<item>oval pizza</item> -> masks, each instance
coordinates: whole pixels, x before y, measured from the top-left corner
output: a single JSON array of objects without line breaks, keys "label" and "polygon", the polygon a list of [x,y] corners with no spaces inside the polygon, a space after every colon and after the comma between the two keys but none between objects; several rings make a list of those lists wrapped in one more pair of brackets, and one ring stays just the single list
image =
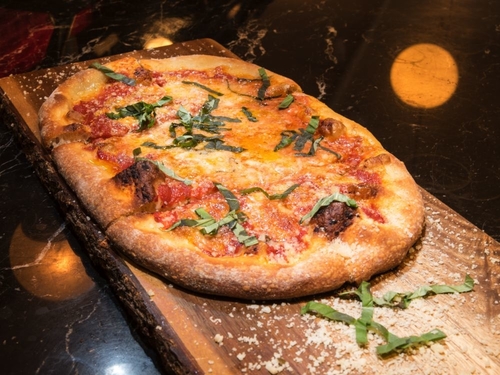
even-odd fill
[{"label": "oval pizza", "polygon": [[66,80],[53,92],[40,109],[39,120],[43,144],[50,152],[58,170],[86,209],[120,251],[139,265],[182,287],[203,293],[247,299],[284,299],[324,292],[352,282],[356,283],[397,266],[420,235],[424,221],[423,201],[418,187],[402,162],[384,148],[367,129],[335,112],[317,99],[304,93],[295,81],[256,65],[237,59],[204,55],[191,55],[160,59],[123,58],[103,65],[95,63]]}]

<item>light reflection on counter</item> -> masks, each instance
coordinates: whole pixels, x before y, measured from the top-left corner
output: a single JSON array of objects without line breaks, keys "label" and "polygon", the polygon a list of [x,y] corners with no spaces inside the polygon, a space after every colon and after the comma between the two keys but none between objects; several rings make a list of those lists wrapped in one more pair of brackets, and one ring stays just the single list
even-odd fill
[{"label": "light reflection on counter", "polygon": [[390,77],[391,84],[396,94],[402,101],[411,106],[421,108],[433,108],[441,105],[448,101],[453,95],[457,87],[459,78],[457,65],[454,59],[450,53],[441,47],[434,44],[416,44],[405,49],[397,56],[391,68]]},{"label": "light reflection on counter", "polygon": [[23,288],[39,298],[55,301],[65,300],[79,296],[89,291],[95,284],[87,274],[81,260],[75,253],[66,239],[60,239],[58,235],[63,231],[64,226],[60,227],[48,241],[39,241],[29,237],[23,230],[20,224],[13,233],[10,246],[10,256],[11,268],[16,278]]}]

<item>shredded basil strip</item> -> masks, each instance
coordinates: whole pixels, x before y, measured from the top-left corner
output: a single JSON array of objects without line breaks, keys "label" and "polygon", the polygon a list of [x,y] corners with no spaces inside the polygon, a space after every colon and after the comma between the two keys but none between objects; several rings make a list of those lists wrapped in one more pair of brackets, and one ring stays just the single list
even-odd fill
[{"label": "shredded basil strip", "polygon": [[281,109],[286,109],[292,104],[294,100],[294,96],[290,94],[289,93],[279,105],[278,108]]},{"label": "shredded basil strip", "polygon": [[205,139],[206,144],[204,147],[204,149],[220,150],[225,151],[229,151],[235,153],[240,153],[246,150],[245,148],[240,147],[236,146],[226,145],[222,139],[213,137],[215,138],[211,139]]},{"label": "shredded basil strip", "polygon": [[279,200],[284,199],[293,191],[298,187],[301,185],[299,184],[293,184],[293,185],[286,189],[283,193],[279,194],[270,194],[260,187],[253,187],[245,189],[240,192],[241,194],[246,195],[250,194],[254,192],[260,192],[264,194],[269,200]]},{"label": "shredded basil strip", "polygon": [[[161,146],[165,148],[178,147],[189,149],[196,147],[201,143],[205,143],[204,149],[228,151],[238,153],[245,151],[244,148],[225,144],[222,136],[208,137],[202,134],[194,133],[194,129],[198,129],[210,133],[219,135],[222,130],[231,130],[224,127],[225,122],[241,122],[239,119],[222,116],[214,116],[210,113],[217,108],[219,103],[220,99],[216,98],[209,94],[207,99],[200,110],[197,115],[193,115],[181,105],[176,114],[182,123],[172,123],[169,128],[170,136],[174,138],[172,146]],[[182,126],[185,130],[184,134],[177,136],[176,129],[181,128]]]},{"label": "shredded basil strip", "polygon": [[216,235],[220,227],[227,225],[235,235],[240,243],[247,247],[255,245],[258,243],[258,239],[254,236],[249,235],[241,224],[246,218],[244,214],[238,211],[241,208],[239,202],[234,194],[220,183],[214,183],[214,184],[225,199],[229,207],[230,211],[221,220],[217,221],[203,208],[197,208],[194,212],[198,215],[199,219],[182,219],[173,224],[170,228],[166,229],[169,231],[181,226],[196,227],[201,227],[200,231],[206,235]]},{"label": "shredded basil strip", "polygon": [[134,86],[137,82],[135,80],[124,75],[119,73],[114,72],[113,70],[103,65],[96,62],[95,62],[90,65],[90,67],[98,70],[110,78],[121,82],[126,84],[130,86]]},{"label": "shredded basil strip", "polygon": [[335,193],[329,196],[321,198],[315,205],[310,212],[303,216],[300,220],[300,224],[301,224],[310,219],[317,213],[320,208],[325,207],[329,205],[335,201],[342,202],[346,204],[352,208],[358,208],[356,201],[340,193]]},{"label": "shredded basil strip", "polygon": [[159,100],[155,103],[146,103],[141,101],[134,104],[128,105],[124,107],[118,108],[116,113],[110,112],[106,113],[106,116],[111,119],[118,119],[128,117],[132,117],[136,118],[139,122],[139,126],[138,131],[143,131],[150,128],[154,125],[155,121],[155,109],[164,105],[172,100],[172,97],[168,96],[165,96]]},{"label": "shredded basil strip", "polygon": [[275,152],[287,147],[288,146],[294,142],[299,135],[296,131],[290,130],[291,131],[286,130],[281,133],[281,139],[279,143],[275,146],[274,150]]},{"label": "shredded basil strip", "polygon": [[138,157],[136,157],[135,160],[140,161],[148,161],[156,165],[159,169],[162,172],[169,177],[184,183],[184,184],[188,185],[192,184],[192,181],[188,179],[185,179],[179,176],[172,170],[165,166],[162,162],[146,158]]},{"label": "shredded basil strip", "polygon": [[262,84],[258,91],[257,97],[260,101],[265,99],[265,94],[267,90],[270,85],[270,81],[265,69],[259,67],[258,71],[260,76],[262,80]]},{"label": "shredded basil strip", "polygon": [[[432,295],[456,293],[465,293],[473,290],[474,284],[474,280],[468,275],[466,275],[464,283],[456,286],[444,285],[431,285],[423,286],[412,292],[406,292],[402,293],[398,292],[390,291],[384,294],[382,298],[374,298],[373,301],[375,305],[383,307],[396,307],[406,309],[414,299],[427,297]],[[340,297],[356,297],[361,298],[359,291],[350,291],[339,294]]]},{"label": "shredded basil strip", "polygon": [[313,136],[316,131],[319,125],[319,116],[315,115],[316,116],[312,116],[305,130],[310,134]]},{"label": "shredded basil strip", "polygon": [[354,326],[356,334],[356,340],[359,346],[367,345],[368,340],[368,331],[374,332],[381,336],[386,342],[386,344],[377,346],[376,353],[381,357],[402,351],[406,349],[431,342],[440,340],[445,338],[446,334],[439,329],[435,329],[418,336],[399,337],[393,334],[383,325],[373,320],[373,312],[374,306],[384,306],[405,308],[409,305],[394,304],[392,297],[393,295],[417,298],[422,298],[432,294],[451,293],[462,293],[471,291],[475,281],[468,275],[466,275],[464,284],[456,286],[440,285],[426,286],[419,288],[416,292],[398,293],[389,292],[390,296],[386,298],[387,294],[381,299],[374,297],[370,290],[370,284],[367,282],[362,282],[358,289],[352,292],[341,293],[340,296],[351,295],[355,295],[360,299],[362,306],[361,314],[358,319],[338,311],[327,305],[319,302],[311,301],[301,308],[301,314],[314,313],[328,319]]},{"label": "shredded basil strip", "polygon": [[235,211],[239,210],[240,207],[239,202],[235,195],[229,190],[221,184],[219,183],[214,183],[214,184],[219,191],[224,197],[229,206],[229,207],[231,211]]},{"label": "shredded basil strip", "polygon": [[249,121],[253,122],[257,122],[258,121],[246,107],[242,107],[242,111],[245,115]]},{"label": "shredded basil strip", "polygon": [[[320,145],[323,137],[314,138],[315,133],[319,125],[319,116],[312,116],[306,128],[298,131],[292,130],[286,130],[281,133],[281,139],[274,149],[275,152],[287,147],[293,143],[294,143],[293,149],[297,151],[296,156],[306,157],[310,157],[315,155],[318,149],[321,149],[335,155],[340,161],[341,155],[334,151]],[[302,151],[308,142],[311,142],[311,146],[308,152],[304,153]]]},{"label": "shredded basil strip", "polygon": [[223,93],[221,93],[206,86],[197,82],[191,81],[182,81],[182,83],[187,84],[193,85],[203,89],[212,94],[219,96],[223,96]]}]

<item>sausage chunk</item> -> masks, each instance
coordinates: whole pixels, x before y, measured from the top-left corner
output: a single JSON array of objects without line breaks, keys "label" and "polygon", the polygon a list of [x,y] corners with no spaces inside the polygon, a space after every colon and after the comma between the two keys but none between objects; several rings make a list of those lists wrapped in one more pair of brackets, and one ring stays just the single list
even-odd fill
[{"label": "sausage chunk", "polygon": [[317,132],[321,135],[331,140],[334,140],[340,137],[343,133],[345,129],[345,125],[341,121],[331,118],[324,118],[326,119],[321,119],[317,129]]},{"label": "sausage chunk", "polygon": [[332,240],[351,225],[355,216],[355,209],[352,208],[341,202],[333,202],[329,205],[321,208],[310,221],[315,225],[315,232],[324,232],[328,239]]}]

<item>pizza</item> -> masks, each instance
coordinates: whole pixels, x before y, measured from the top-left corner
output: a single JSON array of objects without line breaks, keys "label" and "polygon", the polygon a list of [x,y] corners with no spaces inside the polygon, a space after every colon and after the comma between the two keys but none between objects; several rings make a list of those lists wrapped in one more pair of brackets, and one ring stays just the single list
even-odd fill
[{"label": "pizza", "polygon": [[398,265],[421,234],[424,221],[423,201],[418,187],[402,162],[384,148],[367,129],[335,112],[317,99],[304,93],[293,80],[251,63],[233,58],[202,55],[191,55],[160,59],[139,59],[127,57],[103,64],[95,63],[75,74],[59,85],[38,111],[41,139],[57,168],[88,214],[102,229],[111,242],[124,256],[139,266],[183,288],[198,292],[238,298],[263,300],[292,298],[329,291],[348,283],[359,283]]}]

